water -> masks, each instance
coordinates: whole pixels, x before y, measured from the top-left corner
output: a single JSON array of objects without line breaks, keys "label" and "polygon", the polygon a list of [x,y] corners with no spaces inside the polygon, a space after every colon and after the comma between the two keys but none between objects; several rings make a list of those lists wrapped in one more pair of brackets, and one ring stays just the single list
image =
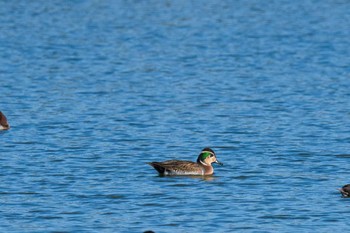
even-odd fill
[{"label": "water", "polygon": [[[0,8],[0,110],[6,114],[12,127],[9,131],[0,133],[0,232],[142,232],[149,229],[158,232],[323,232],[349,230],[349,202],[335,190],[350,181],[349,173],[350,77],[350,17],[348,1],[169,1],[78,1],[0,1]],[[212,147],[225,166],[216,168],[213,178],[161,177],[145,162],[172,159],[195,160],[200,151],[207,146]]]}]

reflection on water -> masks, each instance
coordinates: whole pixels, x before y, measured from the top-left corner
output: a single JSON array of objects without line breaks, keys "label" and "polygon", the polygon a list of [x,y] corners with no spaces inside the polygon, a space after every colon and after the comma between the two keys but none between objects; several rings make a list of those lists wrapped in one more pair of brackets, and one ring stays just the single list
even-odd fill
[{"label": "reflection on water", "polygon": [[171,178],[178,179],[193,179],[207,181],[212,181],[216,179],[216,177],[211,175],[203,176],[198,175],[198,176],[182,175],[167,176],[165,175],[157,175],[160,177],[164,178],[168,178],[173,179]]}]

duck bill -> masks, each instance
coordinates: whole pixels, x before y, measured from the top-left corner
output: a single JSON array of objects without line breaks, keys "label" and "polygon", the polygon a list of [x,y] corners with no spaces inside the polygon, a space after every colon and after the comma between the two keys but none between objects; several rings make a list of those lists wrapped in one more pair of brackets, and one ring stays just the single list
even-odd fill
[{"label": "duck bill", "polygon": [[222,163],[217,160],[214,162],[221,166],[223,166],[223,163]]}]

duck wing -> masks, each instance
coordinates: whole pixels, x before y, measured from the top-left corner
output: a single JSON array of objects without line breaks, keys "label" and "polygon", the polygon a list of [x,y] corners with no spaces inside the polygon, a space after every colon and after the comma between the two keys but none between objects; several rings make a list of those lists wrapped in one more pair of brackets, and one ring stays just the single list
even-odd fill
[{"label": "duck wing", "polygon": [[203,173],[203,169],[196,163],[191,161],[170,160],[162,162],[155,162],[147,163],[156,169],[160,174],[169,175],[200,175]]}]

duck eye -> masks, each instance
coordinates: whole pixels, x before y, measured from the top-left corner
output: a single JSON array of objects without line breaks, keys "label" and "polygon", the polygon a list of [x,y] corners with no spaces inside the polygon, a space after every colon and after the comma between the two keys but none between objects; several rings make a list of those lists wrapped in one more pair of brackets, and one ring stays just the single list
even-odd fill
[{"label": "duck eye", "polygon": [[215,156],[211,154],[209,157],[213,157]]}]

